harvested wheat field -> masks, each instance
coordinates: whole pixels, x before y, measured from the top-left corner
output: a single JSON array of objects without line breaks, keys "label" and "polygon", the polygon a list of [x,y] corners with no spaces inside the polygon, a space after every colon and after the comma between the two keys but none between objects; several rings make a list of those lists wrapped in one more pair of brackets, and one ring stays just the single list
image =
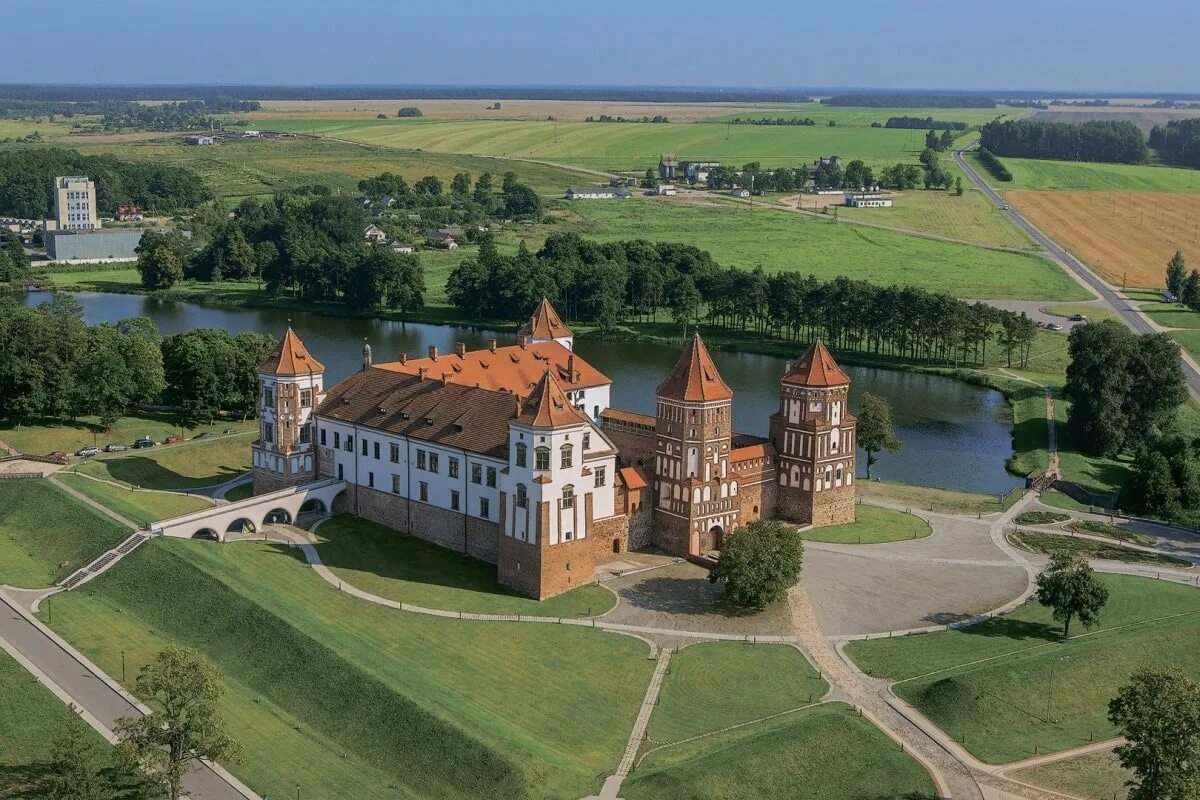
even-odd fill
[{"label": "harvested wheat field", "polygon": [[1200,194],[1144,192],[1070,192],[1014,190],[1005,193],[1005,198],[1032,222],[1116,286],[1158,288],[1164,285],[1165,265],[1177,249],[1182,251],[1191,266],[1200,266]]}]

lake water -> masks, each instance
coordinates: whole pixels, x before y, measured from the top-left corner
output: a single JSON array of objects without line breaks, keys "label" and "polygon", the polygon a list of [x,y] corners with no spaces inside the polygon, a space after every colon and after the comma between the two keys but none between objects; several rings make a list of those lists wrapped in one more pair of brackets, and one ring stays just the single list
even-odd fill
[{"label": "lake water", "polygon": [[[848,365],[845,369],[852,379],[851,410],[857,410],[857,399],[865,390],[890,400],[896,433],[906,444],[898,454],[881,453],[872,473],[884,479],[931,486],[1001,494],[1023,482],[1005,472],[1004,462],[1011,454],[1012,423],[1002,394],[946,377]],[[234,334],[250,330],[280,336],[289,320],[313,354],[326,365],[328,387],[360,367],[363,340],[370,342],[377,362],[393,359],[402,352],[424,357],[430,344],[449,352],[457,342],[465,342],[469,349],[484,347],[492,337],[504,344],[515,342],[515,331],[498,332],[469,328],[332,317],[312,313],[267,309],[221,309],[140,296],[83,292],[72,295],[83,305],[86,320],[92,324],[143,315],[155,321],[164,336],[200,327],[222,328]],[[612,405],[653,414],[655,389],[674,365],[681,347],[586,340],[577,341],[577,352],[613,379]],[[766,436],[769,415],[777,409],[778,381],[787,366],[784,358],[713,350],[712,355],[725,381],[734,390],[734,421],[737,431]],[[24,299],[34,306],[46,297],[33,292]],[[859,474],[864,471],[865,455],[860,452]]]}]

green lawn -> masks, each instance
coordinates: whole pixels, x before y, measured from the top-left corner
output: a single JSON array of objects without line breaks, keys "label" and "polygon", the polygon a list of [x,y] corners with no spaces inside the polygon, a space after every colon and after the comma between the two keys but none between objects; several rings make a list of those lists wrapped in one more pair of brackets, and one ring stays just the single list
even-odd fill
[{"label": "green lawn", "polygon": [[712,642],[687,646],[672,657],[648,731],[652,746],[674,742],[805,706],[819,700],[829,688],[799,650],[788,645],[759,645],[737,642]]},{"label": "green lawn", "polygon": [[1019,525],[1048,525],[1066,521],[1070,519],[1070,515],[1047,511],[1036,510],[1022,513],[1015,517],[1014,522]]},{"label": "green lawn", "polygon": [[[1071,640],[1060,642],[1061,625],[1051,619],[1048,610],[1032,602],[1003,618],[959,630],[849,644],[846,652],[869,674],[899,681],[894,690],[953,737],[960,739],[974,755],[991,763],[1004,763],[1026,758],[1037,748],[1041,753],[1063,750],[1116,735],[1106,716],[1107,702],[1135,669],[1145,663],[1177,665],[1200,678],[1200,664],[1193,655],[1200,632],[1200,591],[1184,585],[1120,575],[1100,575],[1111,594],[1097,629],[1088,636],[1076,624]],[[1054,671],[1054,694],[1047,712],[1051,667]]]},{"label": "green lawn", "polygon": [[605,613],[617,603],[612,592],[597,585],[587,585],[544,601],[521,597],[497,582],[495,566],[358,517],[339,515],[319,525],[316,533],[320,557],[337,575],[356,587],[390,599],[430,608],[476,613],[537,615],[556,617],[583,617]]},{"label": "green lawn", "polygon": [[1200,330],[1185,330],[1171,332],[1170,336],[1187,352],[1195,359],[1200,360]]},{"label": "green lawn", "polygon": [[647,757],[624,783],[620,794],[629,800],[758,800],[762,798],[804,798],[808,800],[844,800],[848,798],[870,798],[874,800],[930,800],[936,796],[934,785],[923,768],[869,722],[844,703],[828,703],[758,726],[752,726],[660,751]]},{"label": "green lawn", "polygon": [[[162,441],[172,435],[194,436],[203,431],[219,435],[226,429],[233,428],[245,433],[257,430],[257,421],[244,422],[229,420],[218,420],[210,425],[185,426],[175,415],[146,413],[142,415],[120,418],[106,430],[95,417],[85,417],[74,420],[46,420],[39,424],[21,426],[17,428],[0,428],[0,438],[21,452],[38,455],[58,450],[70,453],[94,444],[102,448],[109,443],[120,443],[128,445],[142,436],[149,436],[157,441]],[[131,279],[136,283],[136,271]]]},{"label": "green lawn", "polygon": [[1045,307],[1044,311],[1049,314],[1064,317],[1068,317],[1078,314],[1083,314],[1091,321],[1097,321],[1117,318],[1116,313],[1108,309],[1097,306],[1078,304],[1056,304]]},{"label": "green lawn", "polygon": [[1193,311],[1179,304],[1157,301],[1141,304],[1138,308],[1158,325],[1169,328],[1175,328],[1191,330],[1200,329],[1200,312]]},{"label": "green lawn", "polygon": [[226,491],[224,497],[227,501],[235,501],[250,498],[253,494],[253,482],[246,482]]},{"label": "green lawn", "polygon": [[982,514],[995,513],[1002,510],[995,495],[940,489],[915,485],[865,479],[858,481],[857,493],[862,500],[876,499],[904,505],[912,508],[954,514]]},{"label": "green lawn", "polygon": [[44,479],[0,480],[0,583],[25,588],[47,587],[85,564],[129,535],[128,530],[100,512],[71,497]]},{"label": "green lawn", "polygon": [[220,436],[206,441],[188,442],[111,455],[101,455],[80,466],[79,472],[139,487],[175,491],[210,486],[227,481],[251,469],[251,452],[252,432],[234,436]]},{"label": "green lawn", "polygon": [[289,548],[261,541],[230,545],[157,539],[131,554],[120,567],[54,602],[54,628],[110,674],[120,674],[121,651],[125,650],[131,676],[163,646],[172,642],[196,648],[216,665],[229,691],[220,704],[232,734],[244,747],[244,760],[232,770],[258,793],[289,798],[299,785],[304,799],[580,797],[598,791],[599,777],[616,767],[652,669],[644,642],[582,628],[459,621],[410,614],[360,601],[331,588]]},{"label": "green lawn", "polygon": [[1084,511],[1086,512],[1095,510],[1097,507],[1084,504],[1077,501],[1073,498],[1061,492],[1054,490],[1050,490],[1041,493],[1038,500],[1044,505],[1069,511]]},{"label": "green lawn", "polygon": [[1157,542],[1155,538],[1105,522],[1090,520],[1079,520],[1065,526],[1067,530],[1145,545],[1153,545]]},{"label": "green lawn", "polygon": [[1113,751],[1090,754],[1013,772],[1010,776],[1022,781],[1091,800],[1113,800],[1117,798],[1126,798],[1129,793],[1125,783],[1133,777],[1131,772],[1123,768]]},{"label": "green lawn", "polygon": [[817,527],[801,533],[801,537],[807,541],[824,542],[842,544],[873,544],[921,538],[931,535],[932,529],[925,520],[914,515],[888,508],[859,503],[856,507],[856,521],[847,524]]},{"label": "green lawn", "polygon": [[1059,161],[1002,157],[1002,161],[1014,176],[1011,182],[995,181],[974,155],[967,155],[992,186],[1001,190],[1016,189],[1092,191],[1098,190],[1172,192],[1200,192],[1200,171],[1154,165],[1138,165]]},{"label": "green lawn", "polygon": [[136,491],[120,488],[85,477],[68,473],[61,473],[57,477],[61,482],[130,520],[143,525],[209,507],[212,505],[202,498],[152,491]]},{"label": "green lawn", "polygon": [[1018,546],[1028,551],[1045,554],[1064,552],[1090,559],[1103,559],[1134,563],[1157,565],[1167,567],[1190,567],[1191,562],[1171,557],[1124,548],[1089,539],[1082,539],[1060,534],[1029,531],[1021,531],[1011,536],[1012,541]]},{"label": "green lawn", "polygon": [[880,284],[914,285],[964,298],[1073,300],[1090,298],[1061,268],[1043,258],[915,237],[904,234],[847,225],[769,208],[696,207],[677,203],[632,199],[625,201],[576,202],[568,207],[574,215],[562,224],[601,241],[638,238],[686,243],[710,251],[719,264],[749,269],[760,266],[768,272],[787,271],[812,274],[825,281],[843,275]]},{"label": "green lawn", "polygon": [[[42,798],[41,782],[53,774],[54,765],[51,761],[54,741],[66,730],[72,711],[6,653],[0,649],[0,737],[0,798],[7,800]],[[118,797],[125,797],[132,783],[119,774],[114,765],[110,745],[82,721],[83,739],[92,747],[107,778],[117,781]]]}]

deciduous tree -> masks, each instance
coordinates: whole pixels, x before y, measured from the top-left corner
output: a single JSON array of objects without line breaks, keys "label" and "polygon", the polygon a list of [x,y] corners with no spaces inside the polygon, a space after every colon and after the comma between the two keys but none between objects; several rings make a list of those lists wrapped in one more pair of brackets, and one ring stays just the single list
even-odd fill
[{"label": "deciduous tree", "polygon": [[86,737],[87,731],[78,716],[76,708],[72,705],[71,714],[64,729],[54,743],[52,756],[53,772],[46,783],[46,797],[50,800],[109,800],[113,795],[112,788],[102,774],[96,750]]},{"label": "deciduous tree", "polygon": [[1129,800],[1196,800],[1200,795],[1200,686],[1176,666],[1144,668],[1132,675],[1130,680],[1109,703],[1108,717],[1127,741],[1114,749],[1123,767],[1133,772],[1134,777],[1129,783]]},{"label": "deciduous tree", "polygon": [[1098,622],[1100,612],[1108,600],[1108,589],[1095,576],[1088,561],[1059,551],[1051,555],[1049,565],[1036,577],[1037,597],[1040,604],[1051,609],[1054,619],[1064,623],[1064,638],[1069,637],[1069,629],[1072,619],[1077,619],[1086,627],[1091,627]]},{"label": "deciduous tree", "polygon": [[784,597],[789,589],[799,578],[803,561],[803,544],[798,532],[777,520],[759,520],[726,536],[723,543],[719,560],[710,573],[709,580],[725,586],[725,596],[736,605],[753,608],[761,608]]},{"label": "deciduous tree", "polygon": [[904,443],[893,433],[890,405],[886,399],[868,392],[863,394],[860,400],[856,426],[856,434],[859,446],[867,452],[866,475],[870,479],[871,467],[876,461],[876,453],[885,450],[891,453],[899,452]]}]

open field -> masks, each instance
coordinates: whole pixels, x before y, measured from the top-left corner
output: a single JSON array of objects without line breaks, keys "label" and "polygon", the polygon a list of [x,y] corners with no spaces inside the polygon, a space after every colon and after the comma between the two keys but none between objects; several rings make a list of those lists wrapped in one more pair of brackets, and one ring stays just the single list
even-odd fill
[{"label": "open field", "polygon": [[339,576],[358,588],[394,600],[432,608],[475,613],[540,615],[554,617],[579,617],[603,614],[617,604],[613,592],[596,585],[587,585],[542,602],[517,595],[497,583],[495,566],[354,516],[339,515],[319,525],[317,549],[323,562]]},{"label": "open field", "polygon": [[995,495],[940,489],[909,484],[859,479],[857,492],[862,500],[874,499],[924,510],[934,510],[942,513],[961,514],[978,514],[995,513],[1002,510]]},{"label": "open field", "polygon": [[968,154],[976,167],[992,186],[1004,192],[1018,189],[1041,190],[1097,191],[1172,192],[1200,192],[1200,171],[1166,166],[1056,161],[1050,160],[1004,157],[1000,158],[1014,176],[1011,182],[996,181],[974,154]]},{"label": "open field", "polygon": [[[27,425],[16,428],[0,428],[0,438],[21,452],[31,454],[43,454],[55,451],[73,453],[81,448],[95,444],[102,448],[111,442],[129,444],[143,436],[148,436],[159,442],[172,435],[194,436],[201,432],[209,432],[219,436],[224,430],[232,428],[242,432],[257,431],[257,422],[253,420],[245,423],[229,419],[218,420],[210,425],[184,426],[174,415],[146,413],[138,416],[123,417],[106,430],[99,423],[96,417],[82,417],[74,421],[48,420],[40,424]],[[137,281],[137,271],[132,271],[131,281]]]},{"label": "open field", "polygon": [[1110,800],[1127,797],[1126,782],[1132,777],[1132,773],[1122,767],[1114,753],[1107,751],[1100,753],[1095,753],[1016,771],[1009,775],[1019,780],[1091,800]]},{"label": "open field", "polygon": [[488,170],[497,176],[511,170],[539,192],[560,192],[573,183],[595,181],[595,177],[558,167],[518,161],[372,147],[328,140],[290,139],[229,142],[211,146],[184,146],[180,137],[147,141],[92,144],[82,138],[69,144],[85,153],[110,153],[122,159],[185,166],[198,173],[215,195],[235,200],[246,196],[265,195],[317,182],[354,193],[359,180],[389,171],[413,181],[427,175],[438,176],[446,186],[457,172],[469,172],[474,178]]},{"label": "open field", "polygon": [[73,123],[51,122],[44,118],[14,119],[0,118],[0,139],[11,138],[20,138],[34,133],[38,133],[47,140],[68,135],[74,126]]},{"label": "open field", "polygon": [[658,704],[651,717],[648,733],[652,746],[671,743],[808,705],[821,699],[829,688],[799,650],[789,645],[757,645],[739,642],[712,642],[690,645],[672,657],[668,673],[664,680]]},{"label": "open field", "polygon": [[661,153],[673,153],[681,160],[715,160],[740,164],[758,160],[765,166],[798,166],[824,155],[837,154],[846,159],[858,158],[881,165],[914,160],[924,146],[924,130],[750,125],[605,123],[500,120],[492,121],[419,119],[359,120],[287,119],[272,120],[274,129],[405,149],[511,158],[537,159],[593,169],[638,170],[657,166]]},{"label": "open field", "polygon": [[652,669],[645,644],[631,638],[560,626],[468,622],[407,614],[351,598],[326,584],[288,548],[260,541],[228,545],[159,539],[133,552],[118,568],[54,602],[53,627],[111,675],[119,675],[123,649],[132,674],[169,642],[195,647],[216,665],[228,690],[220,705],[232,734],[244,747],[244,760],[232,770],[259,794],[291,796],[298,787],[306,800],[410,798],[513,798],[578,797],[594,793],[619,759]]},{"label": "open field", "polygon": [[[1087,634],[1076,623],[1071,640],[1061,641],[1062,626],[1051,619],[1049,610],[1031,602],[1008,616],[960,630],[850,644],[846,652],[869,674],[900,681],[894,690],[956,739],[978,757],[991,763],[1012,762],[1034,754],[1058,751],[1116,735],[1107,718],[1107,703],[1134,670],[1144,663],[1175,664],[1200,677],[1200,665],[1192,655],[1200,628],[1200,592],[1191,587],[1129,576],[1101,575],[1111,594],[1097,628]],[[1051,668],[1054,672],[1054,696],[1048,694]]]},{"label": "open field", "polygon": [[44,479],[0,480],[0,583],[25,588],[48,587],[121,541],[130,531],[103,514],[67,495]]},{"label": "open field", "polygon": [[186,442],[181,444],[127,452],[123,454],[97,456],[79,467],[79,472],[143,488],[177,491],[210,486],[230,480],[251,468],[251,435],[247,433],[235,436],[222,436],[209,441]]},{"label": "open field", "polygon": [[637,238],[691,244],[711,252],[719,264],[750,269],[760,265],[766,271],[794,271],[827,280],[843,275],[880,284],[909,284],[966,298],[1071,300],[1088,298],[1087,293],[1058,266],[1040,257],[978,248],[827,221],[769,208],[700,207],[679,203],[632,200],[613,202],[572,202],[563,224],[602,241]]},{"label": "open field", "polygon": [[[739,117],[746,119],[786,117],[808,117],[820,125],[827,125],[829,120],[833,120],[840,126],[869,127],[872,122],[884,124],[889,117],[932,117],[937,120],[965,122],[969,125],[981,125],[997,118],[1014,119],[1029,115],[1030,109],[1001,106],[994,108],[885,108],[833,106],[816,103],[793,103],[785,104],[762,105],[751,110],[737,111],[707,118],[704,122],[718,122]],[[926,131],[918,130],[922,137]]]},{"label": "open field", "polygon": [[873,544],[921,538],[931,535],[933,529],[920,517],[887,508],[860,503],[856,507],[856,520],[851,523],[813,528],[800,534],[804,540],[842,544]]},{"label": "open field", "polygon": [[129,520],[143,525],[209,507],[210,503],[201,498],[153,491],[134,491],[69,473],[60,473],[56,479]]},{"label": "open field", "polygon": [[671,748],[650,755],[625,782],[620,793],[630,800],[756,800],[760,798],[802,797],[806,800],[840,800],[869,797],[873,800],[930,800],[936,796],[933,784],[922,767],[864,718],[858,717],[851,707],[842,703],[828,703],[760,725],[756,725]]},{"label": "open field", "polygon": [[1155,192],[1049,192],[1009,191],[1005,198],[1032,222],[1115,285],[1155,288],[1163,285],[1166,264],[1176,250],[1181,250],[1189,261],[1200,262],[1200,194],[1170,194]]}]

